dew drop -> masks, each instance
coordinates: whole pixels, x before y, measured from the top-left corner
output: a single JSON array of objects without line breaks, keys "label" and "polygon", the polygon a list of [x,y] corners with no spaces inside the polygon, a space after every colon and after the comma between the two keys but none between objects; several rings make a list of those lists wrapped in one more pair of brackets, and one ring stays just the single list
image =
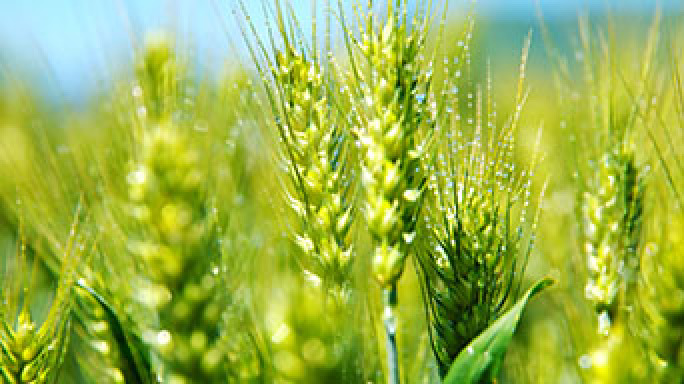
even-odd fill
[{"label": "dew drop", "polygon": [[584,354],[578,359],[578,363],[581,369],[587,369],[591,368],[592,364],[592,360],[590,356],[588,354]]},{"label": "dew drop", "polygon": [[171,335],[169,331],[167,330],[161,330],[161,331],[157,333],[157,342],[160,346],[164,346],[169,344],[171,340]]}]

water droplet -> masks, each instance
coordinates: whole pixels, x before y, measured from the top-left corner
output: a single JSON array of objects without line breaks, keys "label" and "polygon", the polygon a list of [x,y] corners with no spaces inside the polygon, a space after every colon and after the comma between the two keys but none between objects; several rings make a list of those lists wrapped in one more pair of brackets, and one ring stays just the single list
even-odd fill
[{"label": "water droplet", "polygon": [[168,345],[171,341],[171,335],[169,331],[167,330],[161,330],[161,331],[157,333],[157,342],[160,346],[164,346]]},{"label": "water droplet", "polygon": [[137,110],[137,114],[139,118],[145,118],[147,114],[147,111],[145,107],[144,106],[140,106]]},{"label": "water droplet", "polygon": [[142,97],[142,93],[143,93],[142,87],[139,86],[141,85],[135,85],[132,90],[132,95],[133,97],[138,98]]},{"label": "water droplet", "polygon": [[611,320],[609,314],[605,311],[604,311],[599,315],[598,322],[598,329],[599,333],[604,335],[608,335],[611,325]]},{"label": "water droplet", "polygon": [[588,354],[584,354],[578,359],[578,363],[581,369],[587,369],[591,368],[592,364],[592,360],[590,356]]}]

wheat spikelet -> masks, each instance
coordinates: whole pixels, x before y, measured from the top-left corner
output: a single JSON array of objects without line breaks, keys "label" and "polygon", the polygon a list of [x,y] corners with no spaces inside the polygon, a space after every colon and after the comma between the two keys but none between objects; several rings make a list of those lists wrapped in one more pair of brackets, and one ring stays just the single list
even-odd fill
[{"label": "wheat spikelet", "polygon": [[[255,39],[247,39],[247,32],[242,30],[263,81],[275,120],[278,136],[276,160],[281,164],[282,173],[279,177],[286,203],[296,220],[287,233],[296,247],[296,254],[304,273],[296,277],[280,278],[279,286],[295,285],[299,289],[283,289],[269,295],[283,298],[270,305],[267,324],[274,380],[288,382],[364,382],[362,343],[360,326],[354,317],[354,326],[350,326],[353,311],[359,302],[352,271],[355,253],[351,229],[356,216],[354,202],[355,185],[348,124],[339,88],[340,80],[336,74],[331,53],[324,55],[318,51],[316,37],[316,2],[312,0],[313,12],[313,33],[310,41],[304,42],[299,25],[294,15],[286,13],[290,2],[275,2],[275,29],[277,42],[265,49],[241,2],[242,12]],[[330,19],[326,23],[326,49],[330,49]]]},{"label": "wheat spikelet", "polygon": [[[580,18],[580,38],[584,60],[585,94],[592,99],[587,104],[588,137],[587,152],[593,150],[593,158],[589,157],[589,174],[581,175],[578,205],[580,248],[587,264],[588,280],[585,287],[585,296],[593,305],[598,315],[598,332],[608,335],[611,325],[626,313],[624,309],[630,306],[639,269],[639,250],[641,243],[645,166],[640,159],[636,144],[652,123],[650,114],[657,105],[640,103],[639,99],[655,91],[648,82],[656,82],[655,69],[655,55],[659,33],[660,14],[655,13],[642,54],[638,59],[638,73],[628,80],[607,62],[618,59],[618,53],[612,52],[610,43],[600,39],[598,43],[594,41],[586,18]],[[616,86],[614,81],[622,76],[622,86]]]},{"label": "wheat spikelet", "polygon": [[383,320],[385,324],[388,382],[397,384],[400,380],[396,335],[398,327],[396,313],[397,299],[397,283],[403,272],[405,261],[413,249],[418,219],[424,196],[425,177],[421,163],[427,155],[438,106],[431,91],[434,54],[426,50],[427,41],[433,19],[431,3],[416,2],[417,9],[412,18],[408,17],[408,1],[388,2],[386,13],[377,19],[371,1],[365,10],[355,7],[355,30],[350,29],[342,18],[342,26],[351,67],[346,82],[349,87],[351,130],[360,145],[359,159],[361,171],[361,184],[364,197],[362,207],[373,243],[372,274],[384,290]]}]

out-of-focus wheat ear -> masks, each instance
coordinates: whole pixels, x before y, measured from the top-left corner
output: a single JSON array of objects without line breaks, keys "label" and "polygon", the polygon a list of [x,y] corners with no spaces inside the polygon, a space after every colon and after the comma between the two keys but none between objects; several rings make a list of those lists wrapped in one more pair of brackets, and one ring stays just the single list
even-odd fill
[{"label": "out-of-focus wheat ear", "polygon": [[[598,315],[598,331],[603,334],[609,334],[611,325],[629,314],[624,309],[631,306],[639,270],[646,167],[638,156],[636,143],[644,133],[652,137],[651,127],[657,120],[652,115],[659,116],[655,103],[640,103],[645,98],[651,100],[652,88],[651,80],[656,72],[656,54],[660,30],[660,14],[656,13],[652,22],[642,56],[636,81],[630,83],[611,63],[615,55],[609,43],[602,41],[598,51],[593,44],[586,18],[580,18],[580,35],[582,43],[586,87],[592,99],[589,103],[589,114],[596,129],[592,133],[599,143],[588,148],[595,148],[598,160],[589,168],[593,174],[585,175],[585,180],[580,180],[580,221],[581,249],[586,258],[589,277],[585,290],[585,296],[593,303]],[[624,90],[627,97],[625,104],[615,101],[620,95],[619,90]]]},{"label": "out-of-focus wheat ear", "polygon": [[660,220],[658,232],[642,249],[641,269],[636,290],[635,311],[631,324],[631,330],[643,345],[658,382],[663,383],[678,382],[684,372],[684,361],[682,353],[683,348],[681,320],[684,315],[684,267],[682,261],[682,250],[684,246],[684,222],[681,209],[675,209],[669,212],[664,209],[661,213],[666,218]]},{"label": "out-of-focus wheat ear", "polygon": [[[635,312],[631,319],[631,330],[641,342],[654,373],[654,382],[666,383],[680,382],[684,374],[683,342],[681,320],[684,316],[684,267],[682,255],[684,248],[684,215],[681,195],[684,177],[684,169],[681,165],[682,157],[677,149],[684,137],[677,124],[683,121],[684,100],[679,69],[679,56],[675,55],[674,47],[671,47],[672,104],[669,111],[661,105],[655,112],[657,125],[647,131],[660,166],[658,170],[649,176],[649,197],[652,195],[651,190],[658,192],[654,197],[653,212],[645,217],[646,239],[644,246],[640,250],[641,260],[636,290]],[[647,112],[640,111],[642,119]],[[674,113],[674,117],[667,114]]]},{"label": "out-of-focus wheat ear", "polygon": [[[219,343],[219,321],[225,309],[225,296],[219,284],[220,234],[209,178],[208,156],[203,152],[202,138],[194,128],[195,119],[200,119],[202,111],[193,108],[197,97],[189,92],[187,83],[191,80],[182,68],[182,56],[177,54],[172,41],[153,36],[141,54],[136,75],[137,85],[131,107],[136,112],[132,122],[140,131],[134,138],[130,170],[125,179],[127,197],[120,208],[125,214],[121,224],[128,229],[125,248],[139,268],[136,282],[140,284],[134,298],[141,307],[150,311],[150,316],[160,321],[140,324],[142,338],[155,353],[155,370],[164,380],[175,383],[204,382],[221,382],[232,368],[227,362],[227,353]],[[178,114],[186,114],[191,118],[179,118]],[[186,96],[191,102],[180,103]]]},{"label": "out-of-focus wheat ear", "polygon": [[604,333],[608,332],[611,322],[615,320],[619,303],[618,295],[622,291],[626,291],[634,280],[638,265],[637,251],[640,239],[641,217],[643,210],[643,183],[634,162],[633,155],[608,153],[604,155],[598,165],[597,174],[588,190],[584,194],[582,209],[583,221],[584,251],[588,257],[587,262],[590,278],[586,288],[586,296],[595,304],[599,317],[599,332]]}]

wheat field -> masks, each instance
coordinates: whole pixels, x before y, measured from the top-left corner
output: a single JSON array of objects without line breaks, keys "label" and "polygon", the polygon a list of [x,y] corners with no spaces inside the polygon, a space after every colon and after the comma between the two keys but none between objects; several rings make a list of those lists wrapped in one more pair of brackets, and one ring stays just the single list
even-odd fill
[{"label": "wheat field", "polygon": [[[467,0],[341,0],[198,1],[197,14],[211,14],[212,30],[183,12],[149,8],[166,21],[163,28],[148,28],[136,12],[144,5],[113,1],[117,14],[98,17],[123,21],[120,45],[103,33],[82,37],[92,57],[83,57],[90,71],[62,78],[55,49],[69,50],[70,45],[46,46],[29,66],[13,49],[19,41],[0,41],[0,97],[0,383],[390,383],[684,383],[684,8],[676,2],[631,7],[586,5],[553,13],[540,4],[524,7],[516,16],[496,17]],[[93,20],[63,26],[66,32],[98,24]]]}]

